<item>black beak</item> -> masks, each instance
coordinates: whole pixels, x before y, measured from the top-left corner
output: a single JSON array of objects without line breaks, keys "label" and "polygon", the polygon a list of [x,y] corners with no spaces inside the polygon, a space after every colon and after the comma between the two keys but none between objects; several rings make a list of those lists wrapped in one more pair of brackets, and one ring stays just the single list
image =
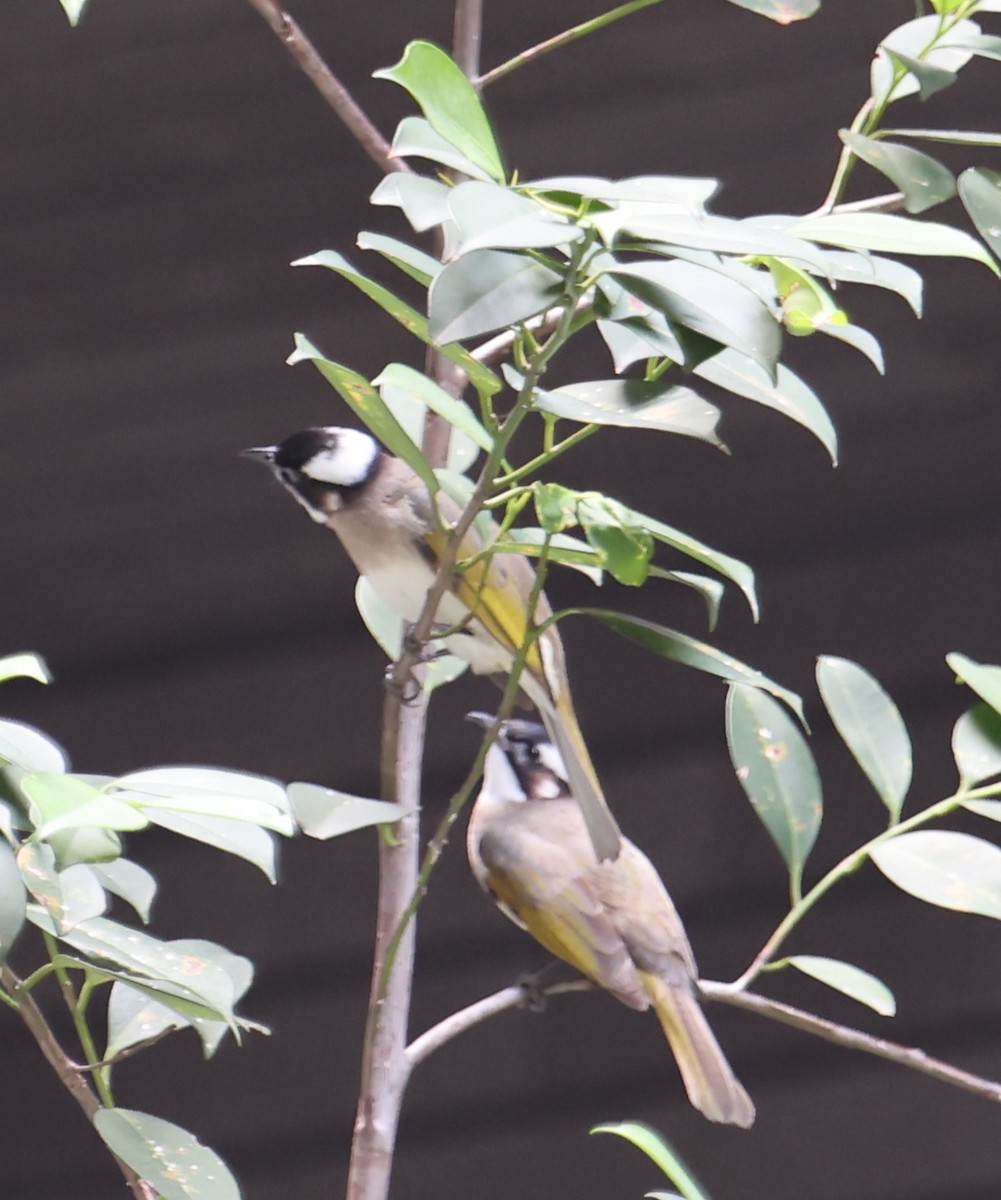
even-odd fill
[{"label": "black beak", "polygon": [[268,465],[273,465],[278,446],[266,446],[249,448],[240,451],[240,456],[262,462]]}]

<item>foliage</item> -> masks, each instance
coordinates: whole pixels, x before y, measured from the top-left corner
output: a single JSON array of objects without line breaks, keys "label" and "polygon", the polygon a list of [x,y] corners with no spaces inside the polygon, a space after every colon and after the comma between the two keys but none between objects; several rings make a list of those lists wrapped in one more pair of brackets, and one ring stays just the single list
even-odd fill
[{"label": "foliage", "polygon": [[[785,361],[786,337],[833,336],[884,370],[877,336],[854,323],[843,298],[856,284],[888,290],[922,314],[922,275],[902,258],[953,255],[1001,274],[1001,174],[972,161],[958,176],[921,146],[949,143],[972,154],[1001,145],[1001,132],[888,126],[892,106],[910,95],[929,102],[975,59],[1001,60],[1001,41],[974,18],[1001,12],[1001,0],[934,0],[881,40],[871,64],[869,94],[840,136],[840,155],[828,195],[814,213],[722,217],[711,208],[719,181],[670,176],[521,178],[505,161],[479,87],[539,55],[657,2],[631,0],[471,80],[444,50],[426,41],[411,42],[396,65],[375,74],[405,89],[421,112],[401,120],[388,154],[394,163],[370,198],[375,206],[399,211],[415,235],[434,234],[439,255],[386,232],[362,232],[357,243],[401,272],[399,288],[386,288],[336,250],[318,250],[295,265],[325,267],[462,373],[477,397],[473,405],[406,363],[389,363],[370,380],[296,333],[291,362],[310,362],[388,449],[408,462],[433,495],[444,490],[464,507],[443,572],[469,569],[502,550],[534,559],[541,582],[554,564],[637,588],[656,578],[702,595],[711,630],[726,586],[735,585],[757,619],[755,577],[746,562],[597,491],[567,489],[552,477],[552,464],[608,425],[685,437],[722,449],[719,402],[734,396],[785,416],[807,429],[836,461],[837,433],[820,397]],[[4,960],[27,924],[37,928],[46,959],[23,980],[4,966],[0,998],[20,1010],[49,976],[61,986],[100,1099],[94,1125],[114,1154],[167,1198],[190,1195],[190,1171],[217,1176],[203,1197],[226,1200],[239,1193],[223,1163],[182,1130],[151,1116],[114,1107],[113,1060],[154,1037],[191,1026],[211,1056],[226,1033],[260,1028],[234,1011],[252,979],[250,962],[206,941],[164,942],[104,915],[113,894],[147,920],[156,883],[124,855],[121,836],[155,824],[245,858],[274,880],[274,834],[328,837],[400,817],[399,806],[314,787],[201,768],[162,768],[111,779],[71,774],[61,748],[36,730],[1,721],[0,949]],[[763,973],[791,968],[890,1017],[896,1004],[887,986],[860,966],[810,954],[777,957],[790,934],[835,884],[870,862],[896,887],[933,905],[1001,919],[1001,848],[986,839],[930,825],[961,809],[1001,821],[1001,669],[952,654],[948,665],[983,700],[957,722],[952,741],[960,781],[954,793],[903,816],[912,781],[911,742],[902,716],[882,686],[858,664],[826,656],[818,662],[817,684],[828,715],[886,814],[886,825],[806,888],[803,882],[823,817],[822,791],[798,696],[753,668],[686,633],[609,608],[577,607],[530,629],[519,662],[550,623],[583,614],[656,653],[727,681],[726,732],[736,776],[787,866],[790,907],[772,935],[729,992],[738,997]],[[475,784],[485,747],[450,807],[379,965],[368,1036],[378,1027],[385,982],[453,821]],[[598,1128],[632,1140],[660,1166],[687,1200],[706,1196],[659,1134],[629,1122]],[[552,363],[577,339],[598,339],[609,358],[608,376],[544,386]],[[391,658],[407,661],[401,625],[361,579],[356,601],[366,624]],[[780,24],[809,17],[820,0],[731,0]],[[846,189],[860,163],[889,180],[896,192],[845,204]],[[446,466],[433,466],[421,443],[427,413],[451,427]],[[86,1015],[92,995],[107,984],[108,1043],[99,1056]],[[457,563],[459,538],[474,520],[490,535],[482,556]],[[958,195],[974,232],[927,219],[928,212]],[[13,655],[0,671],[48,679],[40,659]],[[445,656],[432,663],[427,690],[453,680],[463,665]],[[72,24],[79,20],[86,0],[61,0]],[[519,460],[513,450],[519,429],[535,438]],[[433,588],[422,620],[429,632],[438,597]],[[414,173],[410,160],[431,164],[427,174]],[[504,703],[514,700],[516,668]]]}]

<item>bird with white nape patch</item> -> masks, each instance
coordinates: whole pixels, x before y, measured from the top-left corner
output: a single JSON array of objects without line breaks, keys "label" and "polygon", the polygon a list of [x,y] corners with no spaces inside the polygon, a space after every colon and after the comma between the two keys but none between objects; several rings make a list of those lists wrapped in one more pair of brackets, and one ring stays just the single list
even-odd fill
[{"label": "bird with white nape patch", "polygon": [[[691,1104],[712,1121],[749,1127],[756,1113],[751,1099],[734,1074],[701,1009],[695,989],[696,965],[681,919],[654,865],[630,840],[622,837],[620,854],[614,860],[600,861],[595,853],[560,754],[542,725],[522,720],[505,721],[486,755],[482,787],[471,812],[467,833],[467,853],[474,876],[508,918],[532,935],[541,945],[633,1009],[655,1011],[676,1060]],[[470,713],[467,718],[488,729],[495,720],[489,714]]]},{"label": "bird with white nape patch", "polygon": [[[278,444],[246,450],[245,455],[269,465],[278,479],[315,521],[335,531],[360,574],[364,575],[384,602],[410,624],[418,619],[441,562],[450,534],[462,511],[444,492],[437,496],[437,515],[424,481],[402,460],[387,453],[369,433],[325,425],[295,432]],[[445,640],[448,650],[468,662],[475,673],[508,675],[532,625],[544,622],[553,612],[543,593],[538,598],[534,613],[528,611],[537,576],[524,556],[498,552],[454,573],[436,611],[435,622],[454,631]],[[528,650],[519,683],[538,710],[563,758],[598,858],[613,858],[619,853],[619,831],[605,800],[579,726],[570,695],[562,643],[555,625],[548,626]],[[458,561],[475,559],[485,547],[477,528],[469,527],[458,548]]]}]

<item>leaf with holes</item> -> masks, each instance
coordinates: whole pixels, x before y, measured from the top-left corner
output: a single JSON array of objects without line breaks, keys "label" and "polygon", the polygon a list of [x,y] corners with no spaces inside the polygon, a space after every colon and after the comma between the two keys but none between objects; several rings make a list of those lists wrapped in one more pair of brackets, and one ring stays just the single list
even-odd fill
[{"label": "leaf with holes", "polygon": [[163,1200],[240,1200],[240,1189],[225,1163],[215,1152],[204,1146],[191,1134],[174,1124],[148,1114],[122,1108],[106,1108],[98,1111],[93,1119],[98,1134],[113,1153],[153,1187]]},{"label": "leaf with holes", "polygon": [[726,735],[731,758],[737,777],[749,800],[782,854],[797,892],[804,865],[818,834],[822,817],[822,794],[819,773],[807,743],[783,707],[760,689],[737,684],[730,687],[726,708]]}]

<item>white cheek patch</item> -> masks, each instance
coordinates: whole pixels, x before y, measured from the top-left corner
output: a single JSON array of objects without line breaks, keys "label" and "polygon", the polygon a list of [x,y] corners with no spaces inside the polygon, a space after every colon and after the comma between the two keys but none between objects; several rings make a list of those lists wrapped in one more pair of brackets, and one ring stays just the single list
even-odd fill
[{"label": "white cheek patch", "polygon": [[559,779],[568,782],[569,778],[568,772],[563,759],[556,746],[548,742],[541,742],[536,745],[540,762],[554,775]]},{"label": "white cheek patch", "polygon": [[487,754],[484,771],[484,790],[493,800],[521,802],[527,799],[525,792],[505,753],[498,746],[492,745]]},{"label": "white cheek patch", "polygon": [[331,449],[320,451],[301,466],[301,473],[312,479],[338,487],[352,487],[361,483],[367,478],[378,452],[378,445],[369,435],[358,430],[338,429],[335,446]]}]

